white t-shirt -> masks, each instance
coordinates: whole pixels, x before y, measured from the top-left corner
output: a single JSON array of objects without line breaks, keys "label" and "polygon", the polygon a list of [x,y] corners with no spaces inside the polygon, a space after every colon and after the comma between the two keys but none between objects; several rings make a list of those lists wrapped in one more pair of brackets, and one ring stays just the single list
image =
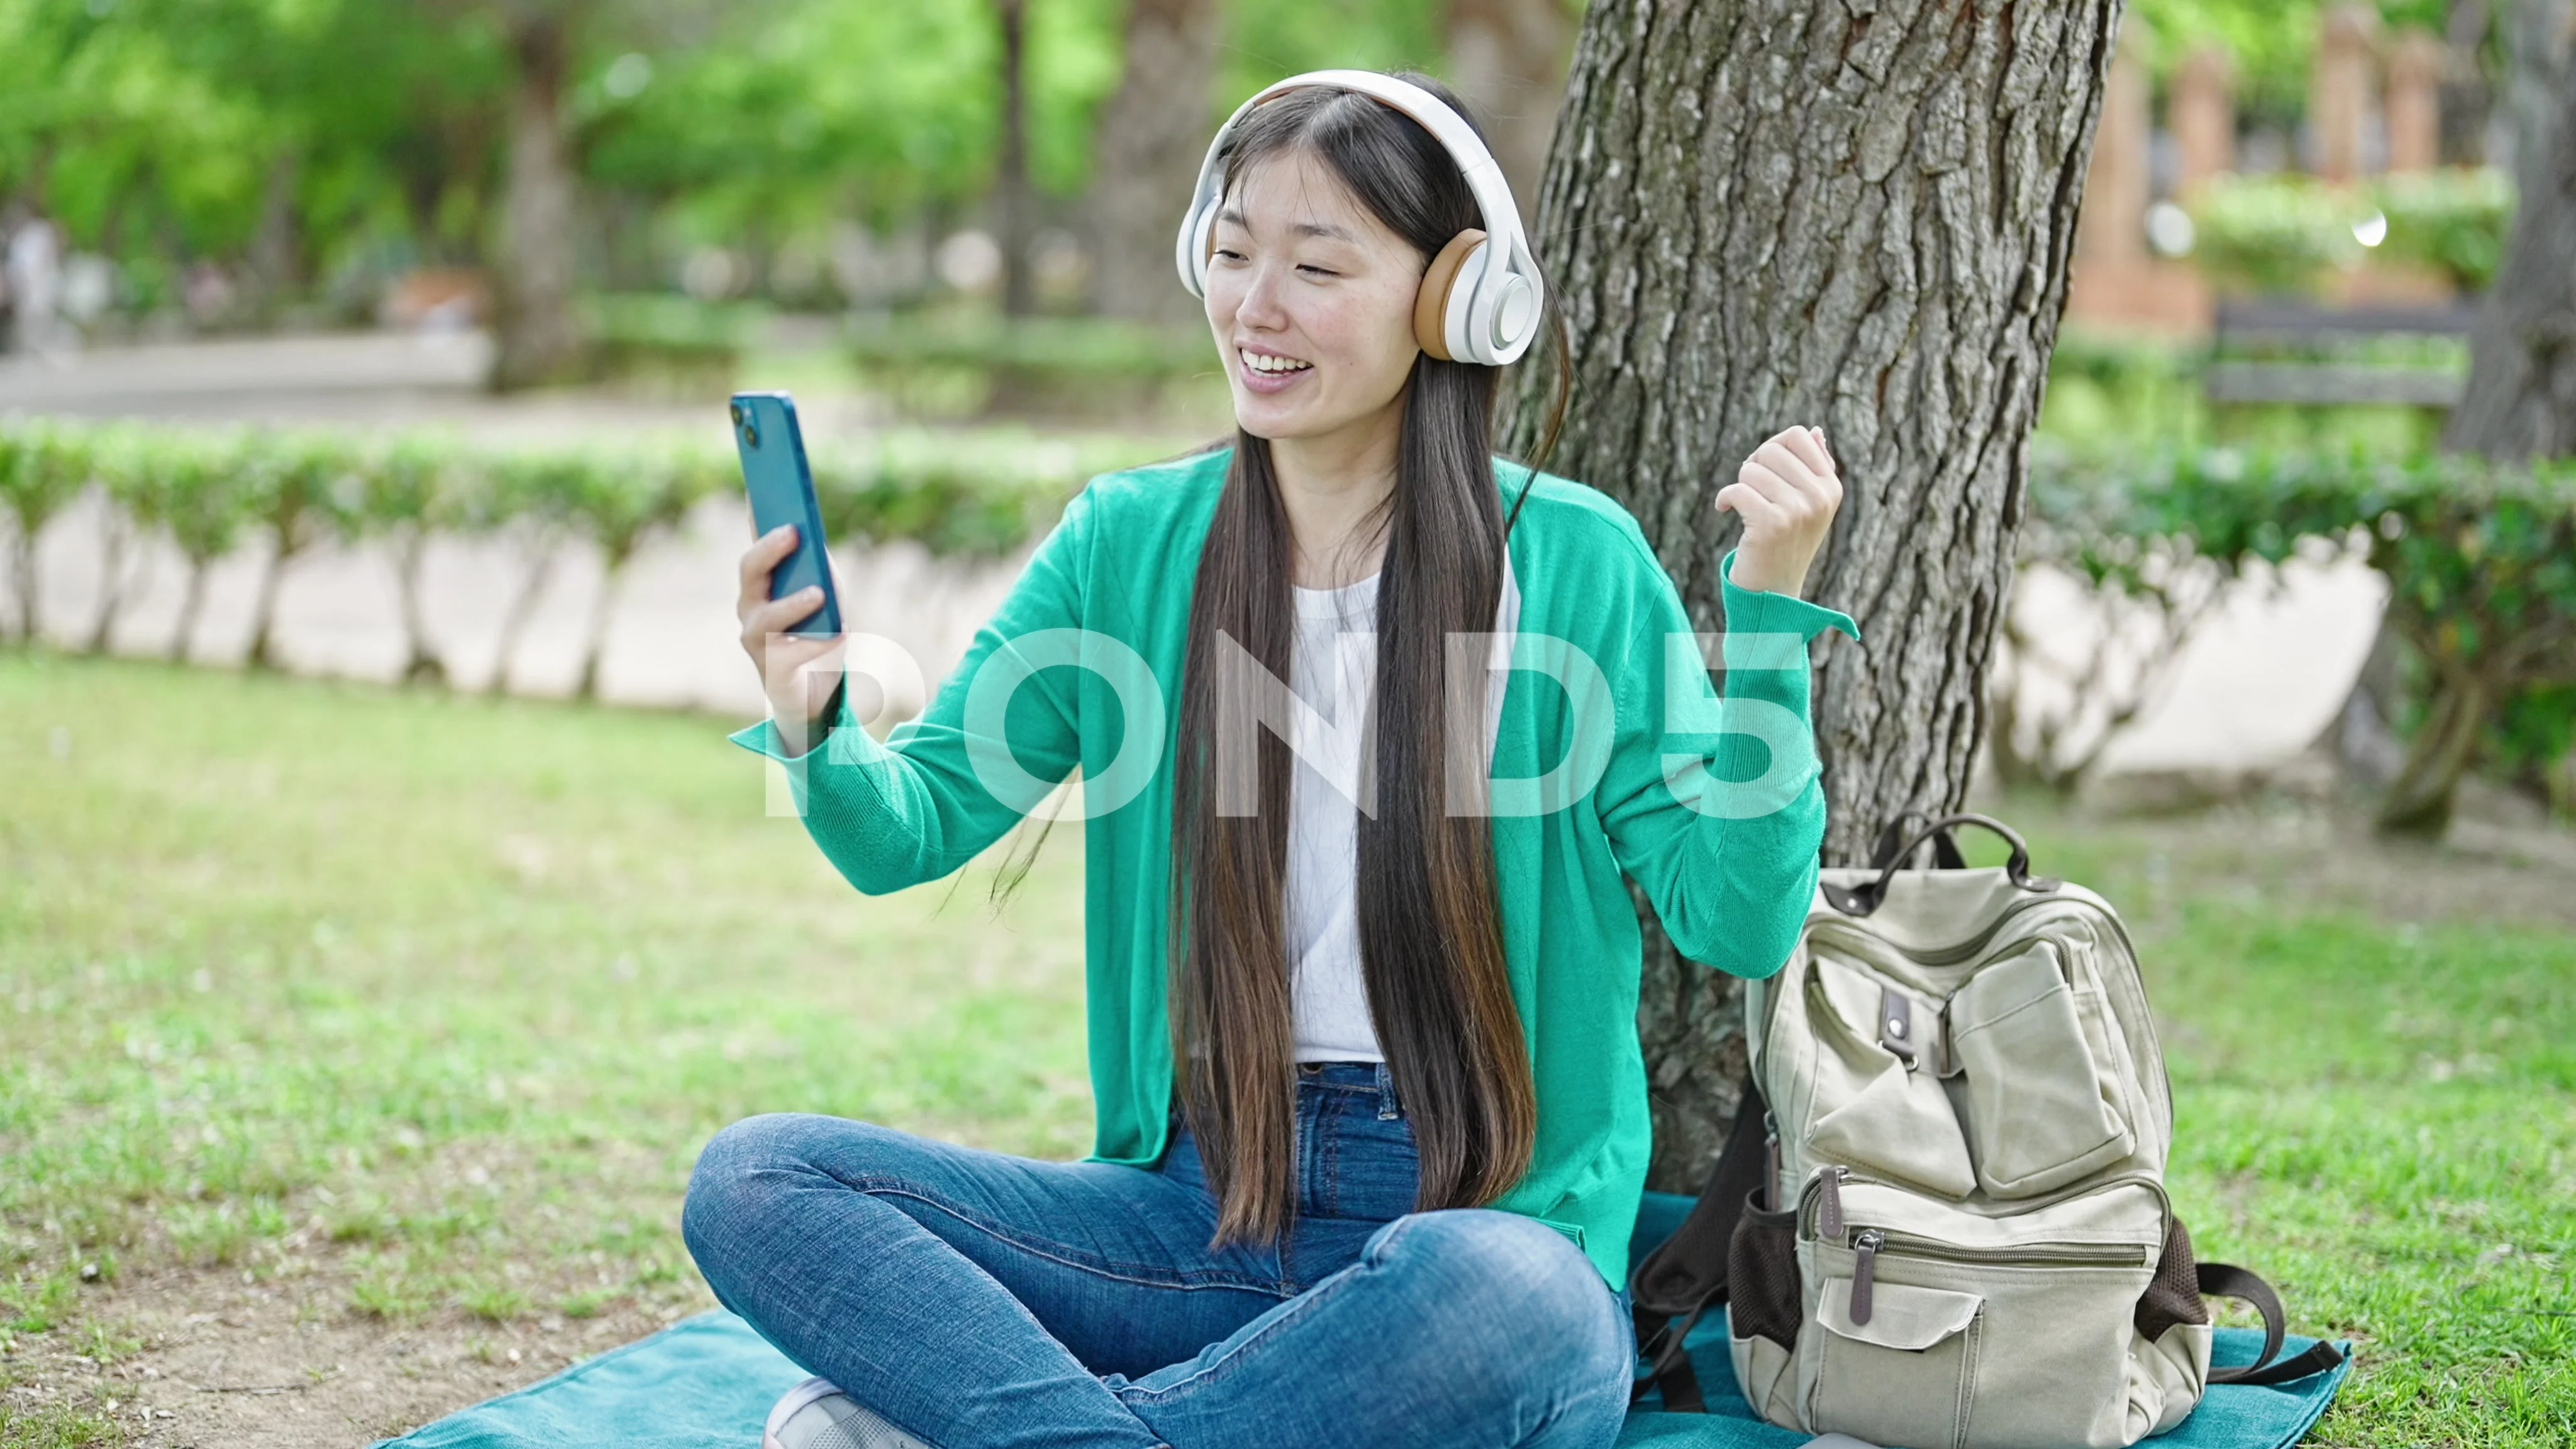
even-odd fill
[{"label": "white t-shirt", "polygon": [[[1356,846],[1360,729],[1375,677],[1375,605],[1379,574],[1334,591],[1293,587],[1297,619],[1289,686],[1314,712],[1297,712],[1298,747],[1291,754],[1290,822],[1284,908],[1288,955],[1292,972],[1293,1060],[1385,1060],[1375,1035],[1366,996],[1356,914]],[[1489,666],[1483,757],[1490,769],[1519,595],[1506,554]]]}]

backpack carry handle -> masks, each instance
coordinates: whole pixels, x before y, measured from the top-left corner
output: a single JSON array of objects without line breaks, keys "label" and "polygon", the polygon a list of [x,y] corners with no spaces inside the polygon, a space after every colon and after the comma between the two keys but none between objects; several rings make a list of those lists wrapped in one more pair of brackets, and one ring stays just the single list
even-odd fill
[{"label": "backpack carry handle", "polygon": [[1893,852],[1887,849],[1888,839],[1912,815],[1901,816],[1883,837],[1874,863],[1881,871],[1876,879],[1850,890],[1829,884],[1821,886],[1829,904],[1845,915],[1865,917],[1873,913],[1884,900],[1895,873],[1928,841],[1935,842],[1940,869],[1964,868],[1964,858],[1960,856],[1950,830],[1959,825],[1978,825],[2002,837],[2011,849],[2005,869],[2007,877],[2017,888],[2038,892],[2055,890],[2063,883],[2055,878],[2030,876],[2028,846],[2013,829],[1993,817],[1973,812],[1962,812],[1934,818]]},{"label": "backpack carry handle", "polygon": [[[1915,822],[1928,822],[1934,819],[1930,811],[1908,810],[1888,822],[1882,831],[1869,863],[1871,868],[1883,869],[1892,863],[1911,858],[1904,846],[1906,827]],[[1929,832],[1934,851],[1934,868],[1952,870],[1967,868],[1954,836],[1947,828],[1935,828]],[[1918,849],[1922,841],[1918,836],[1914,846]]]}]

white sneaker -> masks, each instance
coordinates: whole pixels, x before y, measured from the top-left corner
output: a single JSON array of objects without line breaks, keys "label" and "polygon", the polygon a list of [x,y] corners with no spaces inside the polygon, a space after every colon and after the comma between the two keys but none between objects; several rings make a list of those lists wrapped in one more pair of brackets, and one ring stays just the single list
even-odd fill
[{"label": "white sneaker", "polygon": [[830,1381],[815,1376],[794,1387],[778,1401],[769,1414],[763,1433],[762,1449],[931,1449],[928,1445],[898,1429],[845,1394]]}]

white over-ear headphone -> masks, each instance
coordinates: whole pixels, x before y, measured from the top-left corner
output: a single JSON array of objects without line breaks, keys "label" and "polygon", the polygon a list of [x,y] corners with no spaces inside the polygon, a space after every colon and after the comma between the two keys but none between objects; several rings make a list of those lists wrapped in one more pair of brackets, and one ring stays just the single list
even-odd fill
[{"label": "white over-ear headphone", "polygon": [[1255,107],[1289,90],[1320,85],[1358,92],[1387,103],[1422,125],[1455,158],[1480,208],[1486,229],[1461,231],[1429,264],[1418,292],[1414,314],[1416,340],[1428,354],[1441,359],[1500,366],[1520,358],[1537,334],[1544,290],[1514,202],[1497,162],[1462,117],[1424,88],[1373,71],[1322,70],[1286,78],[1251,97],[1221,126],[1208,150],[1176,241],[1176,262],[1183,283],[1194,296],[1204,297],[1215,219],[1221,203],[1222,155],[1229,134]]}]

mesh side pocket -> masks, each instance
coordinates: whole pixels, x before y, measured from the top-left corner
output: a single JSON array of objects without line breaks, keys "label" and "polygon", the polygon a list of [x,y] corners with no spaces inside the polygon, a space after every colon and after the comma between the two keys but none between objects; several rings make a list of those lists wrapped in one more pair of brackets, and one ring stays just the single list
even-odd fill
[{"label": "mesh side pocket", "polygon": [[1796,1251],[1796,1211],[1769,1212],[1757,1206],[1762,1193],[1758,1188],[1748,1199],[1729,1244],[1729,1319],[1731,1332],[1741,1338],[1762,1337],[1793,1353],[1803,1317]]},{"label": "mesh side pocket", "polygon": [[2212,1320],[2199,1292],[2196,1264],[2186,1228],[2179,1216],[2173,1218],[2155,1273],[2134,1312],[2134,1328],[2147,1343],[2155,1343],[2176,1324],[2206,1325]]}]

